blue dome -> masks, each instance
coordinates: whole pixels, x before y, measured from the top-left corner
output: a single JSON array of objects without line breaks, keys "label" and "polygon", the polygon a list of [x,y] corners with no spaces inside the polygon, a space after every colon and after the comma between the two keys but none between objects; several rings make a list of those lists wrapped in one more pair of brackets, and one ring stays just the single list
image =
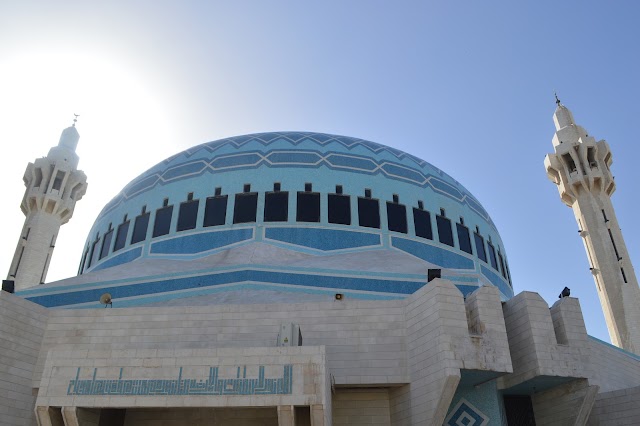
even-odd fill
[{"label": "blue dome", "polygon": [[[484,284],[496,285],[506,299],[512,296],[509,272],[504,247],[497,230],[485,209],[459,182],[424,160],[390,147],[357,138],[310,132],[270,132],[228,138],[195,146],[164,160],[135,179],[105,206],[90,231],[80,265],[80,275],[147,259],[193,261],[249,244],[266,244],[311,257],[333,256],[360,253],[359,262],[365,262],[366,254],[382,251],[405,254],[431,268],[439,268],[465,292]],[[349,268],[355,275],[360,270],[371,270],[375,266],[354,264]],[[388,293],[388,289],[383,287],[366,291]]]}]

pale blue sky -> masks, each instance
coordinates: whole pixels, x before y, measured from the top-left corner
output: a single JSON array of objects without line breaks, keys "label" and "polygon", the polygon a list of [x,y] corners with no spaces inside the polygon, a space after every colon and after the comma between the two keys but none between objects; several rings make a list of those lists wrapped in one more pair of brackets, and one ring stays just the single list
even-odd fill
[{"label": "pale blue sky", "polygon": [[80,114],[80,167],[88,174],[89,190],[70,223],[62,229],[48,279],[59,279],[75,274],[86,234],[101,207],[135,176],[170,155],[195,144],[237,134],[275,130],[305,130],[350,135],[393,146],[427,160],[462,182],[482,203],[494,219],[504,241],[516,291],[538,291],[551,305],[566,284],[581,301],[590,334],[609,340],[585,254],[571,210],[560,202],[555,186],[545,178],[543,156],[552,150],[554,89],[589,133],[610,143],[618,188],[613,199],[633,262],[640,265],[640,239],[634,225],[640,169],[634,164],[640,153],[634,125],[640,114],[639,54],[640,16],[636,2],[555,1],[513,2],[256,1],[167,1],[0,2],[0,136],[5,167],[0,170],[5,201],[1,271],[7,271],[23,219],[18,207],[23,191],[21,179],[26,163],[46,154],[76,112]]}]

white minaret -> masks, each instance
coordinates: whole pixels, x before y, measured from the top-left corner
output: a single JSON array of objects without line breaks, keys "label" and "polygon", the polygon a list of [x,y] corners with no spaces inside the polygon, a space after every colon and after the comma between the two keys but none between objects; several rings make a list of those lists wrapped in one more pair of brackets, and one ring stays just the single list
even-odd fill
[{"label": "white minaret", "polygon": [[610,197],[615,190],[615,182],[610,170],[612,155],[608,144],[603,139],[597,142],[581,127],[575,124],[572,113],[557,100],[557,108],[554,114],[556,132],[552,140],[555,152],[546,156],[545,165],[548,177],[557,185],[561,199],[566,205],[572,208],[578,223],[580,236],[583,240],[611,339],[614,345],[640,355],[640,290],[615,213]]},{"label": "white minaret", "polygon": [[73,126],[63,130],[59,144],[51,148],[47,156],[28,164],[23,178],[26,189],[20,208],[26,216],[25,221],[10,268],[7,280],[14,280],[16,291],[35,286],[44,282],[60,227],[72,217],[76,202],[86,193],[87,186],[85,173],[77,169],[79,158],[75,152],[79,139],[79,135],[75,127],[76,118]]}]

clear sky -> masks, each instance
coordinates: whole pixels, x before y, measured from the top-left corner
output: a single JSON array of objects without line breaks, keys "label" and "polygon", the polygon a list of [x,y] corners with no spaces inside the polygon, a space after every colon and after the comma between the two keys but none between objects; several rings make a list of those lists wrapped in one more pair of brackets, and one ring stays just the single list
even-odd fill
[{"label": "clear sky", "polygon": [[580,299],[590,335],[609,340],[584,249],[571,210],[561,203],[555,186],[546,177],[542,159],[552,150],[554,89],[576,118],[596,139],[607,139],[613,152],[617,188],[613,200],[632,260],[640,268],[640,239],[633,223],[637,216],[640,149],[634,126],[639,117],[640,3],[629,1],[437,1],[178,1],[0,1],[0,177],[3,202],[0,274],[7,273],[24,218],[19,208],[24,189],[21,179],[27,163],[47,154],[77,112],[78,121],[80,168],[88,175],[89,191],[77,205],[74,218],[61,229],[47,282],[75,275],[87,233],[101,208],[129,181],[164,158],[196,144],[238,134],[282,130],[304,130],[349,135],[393,146],[425,159],[462,182],[489,211],[504,241],[516,291],[537,291],[552,305],[565,285]]}]

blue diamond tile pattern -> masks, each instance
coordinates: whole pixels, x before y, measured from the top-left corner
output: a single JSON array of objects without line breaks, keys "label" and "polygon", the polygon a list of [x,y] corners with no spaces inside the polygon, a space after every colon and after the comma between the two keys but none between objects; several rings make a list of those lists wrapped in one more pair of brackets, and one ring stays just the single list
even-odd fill
[{"label": "blue diamond tile pattern", "polygon": [[108,203],[100,214],[99,219],[123,203],[158,186],[201,175],[241,169],[254,169],[260,167],[291,167],[314,168],[324,167],[331,169],[374,175],[382,174],[391,179],[405,182],[421,188],[430,188],[435,192],[470,208],[493,226],[490,216],[477,200],[457,181],[439,169],[425,161],[396,149],[361,139],[320,133],[300,132],[271,132],[233,137],[199,145],[172,156],[148,170],[125,187],[123,191]]},{"label": "blue diamond tile pattern", "polygon": [[443,425],[450,426],[484,426],[488,424],[489,418],[464,398],[459,401],[446,419]]}]

